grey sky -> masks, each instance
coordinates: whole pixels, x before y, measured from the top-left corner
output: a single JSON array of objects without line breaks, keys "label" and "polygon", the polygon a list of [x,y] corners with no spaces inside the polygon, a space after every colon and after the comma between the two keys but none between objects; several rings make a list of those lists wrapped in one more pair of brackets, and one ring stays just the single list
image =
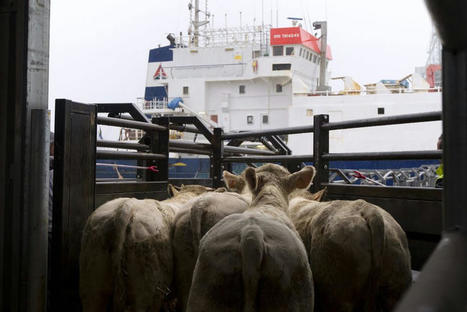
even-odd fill
[{"label": "grey sky", "polygon": [[[61,0],[51,2],[49,107],[53,110],[54,100],[59,97],[85,102],[133,102],[144,94],[147,63],[149,49],[169,43],[165,38],[168,33],[186,32],[188,27],[187,0],[169,0]],[[328,41],[332,48],[334,60],[331,65],[332,76],[349,75],[362,84],[387,79],[397,79],[413,72],[414,67],[425,64],[432,28],[429,16],[422,0],[394,0],[390,1],[368,0],[317,0],[313,1],[299,0],[264,0],[264,21],[270,24],[272,7],[274,25],[276,21],[276,7],[279,13],[279,26],[289,26],[286,16],[304,17],[312,21],[321,20],[328,16]],[[242,23],[251,25],[256,17],[256,24],[261,24],[262,0],[209,1],[209,7],[214,16],[215,26],[225,26],[225,12],[228,26],[237,26],[239,22],[239,12],[242,11]]]}]

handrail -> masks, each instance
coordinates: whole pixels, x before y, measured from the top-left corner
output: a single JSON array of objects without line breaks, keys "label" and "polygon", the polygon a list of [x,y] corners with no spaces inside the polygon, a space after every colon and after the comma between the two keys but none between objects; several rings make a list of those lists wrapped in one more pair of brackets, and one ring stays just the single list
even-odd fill
[{"label": "handrail", "polygon": [[98,116],[97,119],[97,123],[103,125],[114,126],[128,128],[134,128],[143,130],[148,131],[162,131],[167,130],[167,128],[159,125],[137,121],[134,121],[116,118]]},{"label": "handrail", "polygon": [[309,161],[313,161],[313,155],[275,155],[273,156],[258,156],[228,157],[224,157],[222,161],[225,163],[232,162],[245,163],[252,162],[250,163],[259,162],[274,162],[289,161],[300,162]]},{"label": "handrail", "polygon": [[149,146],[144,144],[136,143],[132,143],[117,141],[102,140],[98,140],[96,141],[96,145],[97,147],[118,148],[126,149],[145,150],[149,150]]},{"label": "handrail", "polygon": [[442,151],[438,150],[433,150],[431,151],[406,151],[384,152],[353,153],[331,153],[323,154],[322,158],[326,160],[365,160],[396,160],[419,159],[441,159],[442,155]]},{"label": "handrail", "polygon": [[108,150],[97,150],[96,153],[96,159],[133,159],[146,160],[167,159],[166,155],[161,154],[147,153],[131,152],[127,152]]},{"label": "handrail", "polygon": [[249,131],[234,133],[232,132],[223,134],[222,137],[223,140],[230,139],[247,138],[252,137],[256,137],[272,135],[277,135],[294,134],[314,132],[313,125],[308,126],[302,126],[283,128],[270,129],[254,131]]},{"label": "handrail", "polygon": [[441,120],[441,111],[436,111],[434,112],[430,112],[413,114],[409,114],[390,116],[373,118],[352,120],[337,122],[331,122],[323,124],[321,128],[328,130],[332,130],[347,129],[365,127],[402,124],[408,123],[412,123],[432,121],[436,121]]}]

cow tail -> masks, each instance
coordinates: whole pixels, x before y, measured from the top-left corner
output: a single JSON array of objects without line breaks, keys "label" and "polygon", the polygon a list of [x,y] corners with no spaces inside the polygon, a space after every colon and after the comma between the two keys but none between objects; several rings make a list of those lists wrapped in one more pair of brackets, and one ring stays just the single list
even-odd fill
[{"label": "cow tail", "polygon": [[129,199],[121,205],[115,219],[115,246],[112,257],[113,261],[114,279],[114,299],[113,297],[114,310],[118,310],[120,309],[124,310],[127,305],[127,296],[126,289],[128,276],[127,267],[127,255],[128,241],[127,237],[131,230],[131,225],[133,221],[133,213],[130,202],[133,199]]},{"label": "cow tail", "polygon": [[195,259],[196,259],[199,253],[199,244],[202,237],[201,230],[202,217],[204,210],[199,200],[192,206],[192,207],[190,211],[190,219],[192,234],[192,242]]},{"label": "cow tail", "polygon": [[[371,248],[372,252],[371,256],[372,262],[372,268],[370,272],[369,283],[368,282],[370,298],[377,298],[379,285],[378,280],[382,269],[383,261],[383,256],[385,245],[385,230],[384,219],[382,215],[378,210],[378,208],[372,206],[371,209],[367,209],[363,216],[366,220],[371,234]],[[370,310],[376,309],[376,302],[367,302],[373,306]]]},{"label": "cow tail", "polygon": [[244,305],[243,312],[251,312],[256,311],[256,299],[258,291],[258,285],[260,277],[260,273],[264,250],[264,233],[258,225],[248,225],[242,230],[240,244],[241,244],[242,266],[242,275],[244,290]]}]

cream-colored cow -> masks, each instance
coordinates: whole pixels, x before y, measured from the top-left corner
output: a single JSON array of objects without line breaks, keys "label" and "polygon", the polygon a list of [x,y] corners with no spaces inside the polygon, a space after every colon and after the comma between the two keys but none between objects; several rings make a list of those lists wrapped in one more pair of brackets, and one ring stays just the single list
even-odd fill
[{"label": "cream-colored cow", "polygon": [[223,176],[227,189],[233,192],[225,191],[221,193],[219,188],[216,192],[210,192],[202,195],[190,202],[176,215],[173,228],[173,234],[172,243],[174,254],[174,282],[179,309],[185,312],[193,274],[198,254],[199,244],[201,239],[208,230],[225,217],[234,213],[241,213],[245,211],[251,202],[251,194],[243,178],[224,171]]},{"label": "cream-colored cow", "polygon": [[110,306],[115,311],[159,311],[169,290],[173,277],[173,261],[170,237],[170,229],[176,213],[184,203],[211,189],[200,186],[185,186],[178,190],[170,186],[173,197],[160,202],[152,199],[139,200],[134,198],[120,198],[107,202],[95,210],[88,219],[83,232],[80,259],[80,293],[83,307],[83,311],[106,311]]},{"label": "cream-colored cow", "polygon": [[289,213],[303,241],[309,256],[310,264],[313,273],[316,295],[316,307],[318,311],[391,311],[411,282],[410,256],[408,248],[406,235],[396,221],[385,211],[379,207],[363,200],[319,202],[313,200],[313,195],[303,192],[301,195],[297,194],[290,200]]},{"label": "cream-colored cow", "polygon": [[253,200],[249,208],[242,214],[233,214],[224,218],[208,231],[201,240],[198,259],[196,265],[189,297],[187,312],[205,311],[313,311],[314,300],[313,281],[305,249],[292,223],[287,215],[288,203],[288,196],[294,189],[307,187],[315,174],[314,167],[307,167],[291,175],[284,167],[268,164],[256,169],[248,168],[245,172],[245,179],[253,196]]}]

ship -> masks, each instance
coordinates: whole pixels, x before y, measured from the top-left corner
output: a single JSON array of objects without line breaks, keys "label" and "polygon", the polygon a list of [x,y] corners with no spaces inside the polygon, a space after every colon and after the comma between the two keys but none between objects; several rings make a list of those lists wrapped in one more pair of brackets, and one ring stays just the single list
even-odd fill
[{"label": "ship", "polygon": [[[177,113],[167,107],[173,99],[181,99],[188,114],[195,114],[206,120],[208,124],[219,126],[226,132],[279,128],[312,124],[314,115],[327,114],[331,122],[435,111],[441,111],[441,96],[440,65],[430,64],[398,79],[383,79],[379,82],[362,86],[350,77],[332,77],[328,66],[333,59],[331,47],[328,43],[327,21],[312,22],[313,30],[308,30],[303,27],[301,18],[293,17],[288,18],[290,25],[283,27],[262,24],[215,28],[210,23],[207,4],[203,10],[199,0],[193,0],[189,2],[190,26],[187,33],[171,33],[167,35],[168,44],[151,49],[149,53],[144,97],[137,98],[137,104],[148,117]],[[433,150],[441,131],[441,122],[434,122],[334,131],[330,133],[330,152],[356,152]],[[294,155],[313,154],[312,134],[296,134],[284,138]],[[404,168],[421,166],[427,162],[402,161],[380,162],[370,164],[341,163],[342,168],[365,167]],[[120,140],[137,140],[144,134],[140,130],[122,129]],[[329,87],[330,81],[342,81],[343,88],[334,91]],[[172,133],[173,138],[194,139],[192,134]],[[175,159],[183,157],[174,154]]]}]

